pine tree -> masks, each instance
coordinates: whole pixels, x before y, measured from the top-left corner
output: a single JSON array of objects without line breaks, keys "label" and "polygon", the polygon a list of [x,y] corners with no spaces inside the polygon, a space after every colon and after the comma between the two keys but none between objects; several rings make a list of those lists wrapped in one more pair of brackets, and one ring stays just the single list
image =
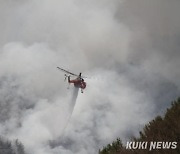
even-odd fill
[{"label": "pine tree", "polygon": [[122,144],[120,140],[121,139],[118,139],[111,144],[109,144],[101,150],[99,150],[99,154],[180,154],[180,145],[179,147],[180,141],[180,99],[179,97],[176,101],[172,102],[171,108],[169,110],[168,108],[164,117],[158,116],[153,120],[151,121],[146,125],[145,126],[143,130],[139,132],[139,137],[135,137],[131,140],[134,141],[143,141],[147,142],[154,141],[162,141],[177,142],[177,144],[178,144],[176,149],[164,149],[149,151],[149,149],[141,150],[127,150]]}]

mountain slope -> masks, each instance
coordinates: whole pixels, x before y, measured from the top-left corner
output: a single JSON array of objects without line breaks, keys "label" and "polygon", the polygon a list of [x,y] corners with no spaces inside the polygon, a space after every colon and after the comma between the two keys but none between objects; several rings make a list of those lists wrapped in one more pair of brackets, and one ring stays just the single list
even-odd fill
[{"label": "mountain slope", "polygon": [[171,149],[154,149],[150,151],[149,148],[141,149],[133,149],[135,150],[130,149],[126,149],[125,145],[122,144],[120,139],[118,139],[111,144],[109,144],[101,150],[99,150],[99,154],[150,154],[179,154],[180,152],[180,145],[179,147],[180,139],[180,99],[179,97],[176,101],[172,102],[172,104],[171,108],[167,109],[167,110],[164,117],[158,116],[153,120],[151,121],[146,125],[145,126],[143,130],[139,132],[139,137],[133,137],[132,141],[141,143],[146,142],[148,143],[153,142],[168,142],[171,143],[176,141],[177,145],[175,149],[169,148]]}]

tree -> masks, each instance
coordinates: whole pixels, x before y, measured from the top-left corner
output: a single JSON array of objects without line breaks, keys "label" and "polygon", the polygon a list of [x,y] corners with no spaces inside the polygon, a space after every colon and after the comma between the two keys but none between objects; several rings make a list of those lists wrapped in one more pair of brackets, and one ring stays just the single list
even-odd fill
[{"label": "tree", "polygon": [[[150,149],[140,150],[127,150],[118,139],[111,144],[109,144],[101,150],[99,150],[99,154],[168,154],[180,154],[180,145],[179,147],[180,139],[180,98],[176,99],[178,100],[172,102],[171,107],[169,110],[168,108],[164,117],[158,116],[153,120],[151,121],[146,125],[145,126],[143,130],[139,132],[140,137],[135,137],[131,140],[134,141],[140,141],[145,142],[158,141],[177,142],[178,145],[176,149],[163,149],[157,150],[157,149],[150,151],[148,150]],[[119,150],[119,151],[117,150],[118,148]]]}]

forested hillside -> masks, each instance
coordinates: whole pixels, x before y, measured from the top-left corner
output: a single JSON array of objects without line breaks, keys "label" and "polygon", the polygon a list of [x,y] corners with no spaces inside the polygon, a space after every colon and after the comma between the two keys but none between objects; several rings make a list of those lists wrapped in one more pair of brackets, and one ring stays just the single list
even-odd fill
[{"label": "forested hillside", "polygon": [[1,137],[0,138],[0,154],[25,154],[24,148],[23,144],[18,141],[19,140],[11,141],[7,140]]},{"label": "forested hillside", "polygon": [[172,148],[166,149],[154,149],[150,151],[147,147],[147,149],[133,149],[135,150],[126,149],[126,145],[123,145],[120,139],[119,138],[111,144],[109,144],[101,150],[99,150],[99,154],[180,154],[180,145],[179,147],[180,139],[180,98],[173,102],[171,108],[167,109],[166,113],[165,113],[164,117],[158,116],[153,120],[151,121],[146,125],[145,126],[143,130],[139,132],[139,137],[134,137],[131,141],[138,142],[147,142],[156,141],[156,142],[160,141],[173,142],[177,142],[177,148],[173,149]]},{"label": "forested hillside", "polygon": [[[156,141],[156,142],[160,141],[173,142],[177,142],[177,148],[173,149],[172,148],[166,149],[154,149],[150,151],[147,147],[147,149],[126,149],[126,145],[123,145],[123,144],[120,138],[117,138],[113,143],[109,144],[105,147],[103,147],[100,151],[99,149],[99,154],[180,154],[180,145],[179,147],[180,139],[180,98],[175,101],[172,102],[171,108],[168,109],[163,117],[159,116],[158,116],[147,124],[145,126],[142,131],[139,132],[139,137],[134,137],[134,138],[130,140],[136,142],[142,142],[140,143],[147,142]],[[23,144],[18,141],[19,140],[11,141],[10,141],[1,137],[0,138],[0,154],[25,154],[24,148]]]}]

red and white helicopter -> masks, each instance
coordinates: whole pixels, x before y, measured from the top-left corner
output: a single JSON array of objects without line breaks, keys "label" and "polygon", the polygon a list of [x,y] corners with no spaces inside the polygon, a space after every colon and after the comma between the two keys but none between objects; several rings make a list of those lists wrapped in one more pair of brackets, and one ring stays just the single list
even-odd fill
[{"label": "red and white helicopter", "polygon": [[[83,78],[85,78],[87,77],[83,77],[81,74],[83,73],[79,73],[79,75],[73,73],[59,67],[57,67],[57,68],[66,73],[65,75],[65,81],[68,76],[68,82],[70,85],[70,83],[74,83],[74,87],[79,88],[81,88],[81,93],[83,93],[83,89],[87,88],[86,87],[86,83]],[[70,79],[70,75],[72,75],[72,76],[76,76],[77,78],[72,80]],[[67,74],[70,74],[68,75]]]}]

